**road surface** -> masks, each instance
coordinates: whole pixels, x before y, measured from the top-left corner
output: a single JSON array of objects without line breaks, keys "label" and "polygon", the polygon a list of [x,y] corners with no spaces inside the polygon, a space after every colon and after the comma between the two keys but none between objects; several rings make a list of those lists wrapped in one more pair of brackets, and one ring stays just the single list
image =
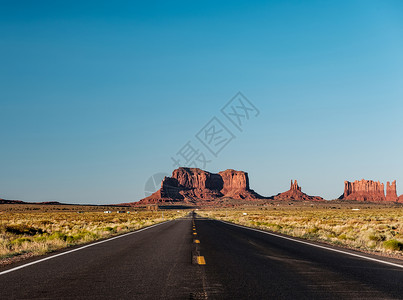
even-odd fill
[{"label": "road surface", "polygon": [[403,299],[403,264],[397,261],[381,259],[397,264],[387,264],[337,252],[217,221],[190,217],[158,225],[151,228],[83,248],[78,247],[74,252],[68,250],[50,259],[37,258],[29,262],[35,264],[28,265],[24,262],[0,270],[0,299],[208,299]]}]

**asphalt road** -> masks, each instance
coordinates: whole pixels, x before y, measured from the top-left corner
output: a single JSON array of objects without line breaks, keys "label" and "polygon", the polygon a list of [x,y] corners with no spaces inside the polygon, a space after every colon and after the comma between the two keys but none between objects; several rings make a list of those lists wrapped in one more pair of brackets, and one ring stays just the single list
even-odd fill
[{"label": "asphalt road", "polygon": [[199,218],[194,220],[191,217],[169,222],[138,232],[62,255],[6,273],[4,271],[26,264],[26,262],[0,270],[0,299],[202,299],[403,299],[403,268],[328,250],[216,221]]}]

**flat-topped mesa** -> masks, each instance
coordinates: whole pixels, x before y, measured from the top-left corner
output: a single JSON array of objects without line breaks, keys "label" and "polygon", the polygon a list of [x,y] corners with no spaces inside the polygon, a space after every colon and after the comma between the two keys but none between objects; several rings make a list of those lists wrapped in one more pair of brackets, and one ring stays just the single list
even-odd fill
[{"label": "flat-topped mesa", "polygon": [[195,168],[179,168],[174,170],[172,174],[172,178],[177,180],[178,185],[186,189],[202,189],[217,190],[221,190],[223,185],[222,178],[220,178],[218,174],[214,174]]},{"label": "flat-topped mesa", "polygon": [[277,195],[272,197],[272,199],[276,200],[301,201],[324,201],[324,199],[318,196],[311,196],[306,194],[302,192],[301,187],[298,186],[297,180],[296,179],[293,183],[293,180],[291,180],[291,185],[289,190],[285,192],[277,194]]},{"label": "flat-topped mesa", "polygon": [[386,190],[386,197],[385,194],[385,189],[384,184],[378,181],[377,182],[363,179],[359,181],[357,180],[353,182],[345,181],[344,184],[344,194],[338,199],[347,200],[352,200],[374,202],[382,202],[386,201],[390,202],[394,202],[398,201],[396,190],[396,180],[391,183],[387,181]]},{"label": "flat-topped mesa", "polygon": [[161,189],[150,196],[139,201],[139,204],[147,204],[163,202],[180,202],[195,203],[201,200],[206,201],[212,200],[223,197],[235,199],[244,199],[248,200],[264,198],[249,188],[249,184],[248,173],[241,171],[236,171],[231,169],[214,174],[197,168],[187,168],[181,167],[173,171],[172,177],[165,177],[161,184]]},{"label": "flat-topped mesa", "polygon": [[231,169],[227,169],[229,170],[222,171],[217,174],[222,178],[223,185],[221,191],[223,194],[227,194],[234,191],[239,192],[246,191],[250,190],[249,185],[248,173],[241,171],[236,171]]}]

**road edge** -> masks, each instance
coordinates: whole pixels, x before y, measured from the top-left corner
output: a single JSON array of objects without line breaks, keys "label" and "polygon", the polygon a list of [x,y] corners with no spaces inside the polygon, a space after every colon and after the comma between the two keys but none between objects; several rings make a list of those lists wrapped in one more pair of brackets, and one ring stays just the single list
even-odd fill
[{"label": "road edge", "polygon": [[174,219],[172,220],[171,220],[155,224],[150,226],[144,227],[140,229],[112,237],[98,241],[87,244],[70,250],[64,251],[60,253],[44,257],[37,260],[14,267],[0,272],[0,276],[4,275],[11,272],[36,264],[55,258],[61,256],[75,252],[87,248],[104,243],[130,235],[144,231],[148,229],[150,229],[163,224],[166,224],[173,221],[178,219]]},{"label": "road edge", "polygon": [[[322,249],[356,257],[363,259],[392,266],[397,267],[403,269],[403,264],[395,263],[375,258],[361,254],[350,252],[345,250],[337,249],[329,245],[325,246],[326,245],[321,245],[305,240],[301,240],[297,238],[289,236],[282,235],[271,232],[258,229],[233,223],[226,221],[214,219],[213,220],[237,227],[254,231],[261,233],[267,234],[275,237],[280,238],[299,243]],[[352,248],[351,251],[355,251]]]}]

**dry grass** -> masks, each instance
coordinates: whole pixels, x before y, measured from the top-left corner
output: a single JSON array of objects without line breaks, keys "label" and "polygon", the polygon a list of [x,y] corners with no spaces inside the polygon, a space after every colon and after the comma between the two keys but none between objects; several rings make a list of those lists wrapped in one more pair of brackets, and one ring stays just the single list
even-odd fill
[{"label": "dry grass", "polygon": [[280,233],[312,240],[323,241],[333,244],[368,251],[401,255],[403,254],[403,208],[379,208],[366,208],[358,210],[345,209],[301,208],[276,210],[272,209],[264,210],[219,210],[205,211],[199,212],[203,215],[247,226]]},{"label": "dry grass", "polygon": [[124,233],[155,224],[167,220],[177,218],[183,216],[186,212],[168,211],[164,211],[164,219],[161,211],[132,211],[129,213],[118,213],[114,212],[107,214],[102,211],[90,211],[79,213],[76,211],[70,211],[62,212],[55,210],[44,212],[43,209],[35,212],[25,209],[14,209],[14,211],[9,209],[3,209],[0,213],[0,261],[5,259],[23,254],[31,256],[44,254],[59,249],[74,245],[81,244]]}]

